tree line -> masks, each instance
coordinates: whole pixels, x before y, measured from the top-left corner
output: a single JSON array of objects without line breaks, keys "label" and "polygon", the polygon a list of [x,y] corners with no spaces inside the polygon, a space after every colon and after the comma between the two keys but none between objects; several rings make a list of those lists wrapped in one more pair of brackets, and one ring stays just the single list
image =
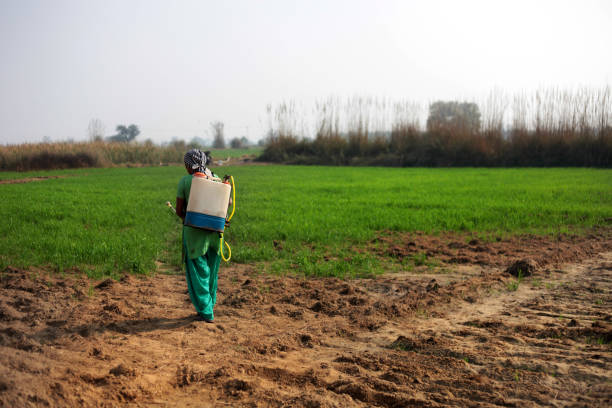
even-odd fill
[{"label": "tree line", "polygon": [[[438,101],[429,105],[426,126],[422,128],[411,104],[382,105],[374,100],[357,100],[342,106],[332,101],[317,105],[315,111],[317,115],[315,137],[304,137],[296,129],[292,104],[281,104],[275,110],[269,109],[272,118],[264,152],[257,160],[293,164],[310,164],[372,166],[423,166],[428,167],[451,166],[571,166],[610,167],[612,163],[612,101],[609,87],[603,90],[572,93],[555,90],[537,93],[530,97],[522,95],[506,103],[500,98],[490,100],[484,107],[484,116],[476,102]],[[375,115],[385,111],[393,111],[386,130],[376,127],[386,123]],[[512,109],[512,115],[507,115],[508,104]]]}]

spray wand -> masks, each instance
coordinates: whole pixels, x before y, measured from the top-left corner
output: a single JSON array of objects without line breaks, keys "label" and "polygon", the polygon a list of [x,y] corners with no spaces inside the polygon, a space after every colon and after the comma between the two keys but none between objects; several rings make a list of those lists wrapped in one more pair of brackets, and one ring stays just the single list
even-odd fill
[{"label": "spray wand", "polygon": [[171,201],[167,201],[166,203],[166,207],[167,205],[176,215],[176,211],[175,209],[170,202]]}]

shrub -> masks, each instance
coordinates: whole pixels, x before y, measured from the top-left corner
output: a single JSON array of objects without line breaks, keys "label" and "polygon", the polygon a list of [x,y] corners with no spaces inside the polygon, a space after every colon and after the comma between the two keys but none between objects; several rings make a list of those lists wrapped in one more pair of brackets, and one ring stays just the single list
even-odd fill
[{"label": "shrub", "polygon": [[174,143],[164,147],[157,146],[151,143],[138,144],[122,143],[107,143],[98,141],[86,143],[49,143],[0,146],[0,170],[15,170],[19,171],[92,167],[101,167],[125,164],[134,164],[157,165],[161,163],[181,163],[186,149],[184,143]]}]

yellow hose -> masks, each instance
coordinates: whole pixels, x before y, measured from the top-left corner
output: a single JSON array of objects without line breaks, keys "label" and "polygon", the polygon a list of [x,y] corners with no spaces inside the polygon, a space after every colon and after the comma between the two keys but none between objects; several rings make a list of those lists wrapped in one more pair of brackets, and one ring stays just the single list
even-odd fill
[{"label": "yellow hose", "polygon": [[[231,258],[231,248],[227,242],[223,240],[223,233],[221,233],[220,236],[220,250],[222,259],[226,262],[228,262]],[[230,221],[234,214],[235,210],[235,202],[236,204],[235,195],[235,185],[233,176],[230,176],[231,181],[232,185],[232,211],[230,215],[226,221]],[[224,242],[228,249],[228,256],[226,259],[223,252],[223,246]]]},{"label": "yellow hose", "polygon": [[232,184],[232,198],[233,206],[232,211],[229,217],[228,216],[228,221],[230,221],[234,214],[235,210],[235,185],[233,176],[230,176],[230,177]]},{"label": "yellow hose", "polygon": [[[220,250],[222,259],[226,262],[228,262],[231,258],[231,248],[227,242],[224,242],[223,234],[221,234],[220,243]],[[225,243],[228,249],[228,258],[225,258],[223,251],[223,244]]]}]

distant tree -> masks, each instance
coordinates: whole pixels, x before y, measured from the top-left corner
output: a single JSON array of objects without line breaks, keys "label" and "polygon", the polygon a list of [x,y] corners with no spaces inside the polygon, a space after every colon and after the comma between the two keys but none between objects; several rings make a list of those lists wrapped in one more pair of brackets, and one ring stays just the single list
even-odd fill
[{"label": "distant tree", "polygon": [[105,127],[103,123],[100,119],[91,119],[88,126],[88,136],[90,141],[102,141],[104,136],[105,131]]},{"label": "distant tree", "polygon": [[220,121],[216,121],[210,123],[213,135],[213,147],[216,148],[221,149],[225,148],[224,131],[224,123]]},{"label": "distant tree", "polygon": [[140,133],[140,131],[137,125],[132,124],[127,127],[123,125],[117,125],[116,130],[117,134],[108,138],[109,141],[114,142],[120,142],[125,143],[130,142],[136,138]]},{"label": "distant tree", "polygon": [[139,127],[133,124],[132,124],[130,125],[129,125],[127,130],[128,142],[134,140],[140,133]]},{"label": "distant tree", "polygon": [[240,139],[243,149],[245,147],[248,147],[250,144],[249,140],[244,136],[243,135]]},{"label": "distant tree", "polygon": [[243,147],[243,144],[241,139],[236,137],[231,140],[230,143],[231,148],[238,149]]},{"label": "distant tree", "polygon": [[429,108],[429,115],[427,121],[427,130],[433,132],[442,130],[453,131],[458,131],[470,133],[477,132],[480,128],[480,121],[481,115],[477,104],[466,102],[461,103],[456,101],[438,101],[431,104]]}]

